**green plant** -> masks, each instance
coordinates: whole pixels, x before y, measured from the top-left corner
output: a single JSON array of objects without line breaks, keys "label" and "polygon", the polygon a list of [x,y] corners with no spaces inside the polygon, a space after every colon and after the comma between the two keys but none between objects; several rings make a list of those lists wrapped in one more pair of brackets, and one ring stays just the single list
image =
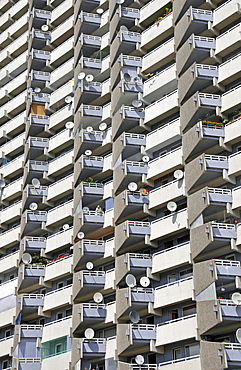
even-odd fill
[{"label": "green plant", "polygon": [[95,180],[91,177],[87,177],[89,178],[86,178],[82,180],[80,180],[80,183],[84,182],[93,183],[98,183],[98,180]]}]

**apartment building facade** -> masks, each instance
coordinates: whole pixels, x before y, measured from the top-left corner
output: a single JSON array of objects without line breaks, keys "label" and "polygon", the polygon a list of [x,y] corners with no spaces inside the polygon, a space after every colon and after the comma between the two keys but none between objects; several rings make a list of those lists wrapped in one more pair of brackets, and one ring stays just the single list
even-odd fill
[{"label": "apartment building facade", "polygon": [[145,370],[217,370],[241,368],[240,302],[241,282],[241,220],[241,0],[0,0],[0,148],[1,152],[0,183],[1,206],[0,217],[0,370]]}]

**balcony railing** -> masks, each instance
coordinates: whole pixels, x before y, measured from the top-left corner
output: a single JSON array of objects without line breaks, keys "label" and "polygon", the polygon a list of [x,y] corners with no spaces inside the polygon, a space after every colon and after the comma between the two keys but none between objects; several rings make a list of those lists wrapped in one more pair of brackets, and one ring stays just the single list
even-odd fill
[{"label": "balcony railing", "polygon": [[235,267],[240,267],[240,261],[223,260],[222,260],[216,259],[215,260],[216,265]]},{"label": "balcony railing", "polygon": [[195,359],[200,358],[200,355],[193,355],[195,356],[191,356],[175,360],[173,360],[161,363],[158,364],[159,367],[173,364],[182,362],[191,360]]},{"label": "balcony railing", "polygon": [[47,296],[58,292],[61,291],[62,291],[70,287],[72,287],[73,284],[70,284],[65,286],[54,290],[46,293],[45,295]]},{"label": "balcony railing", "polygon": [[154,256],[168,252],[172,250],[176,249],[185,245],[187,245],[191,242],[187,241],[189,242],[185,242],[174,246],[163,250],[155,253],[152,255]]},{"label": "balcony railing", "polygon": [[72,316],[71,315],[57,320],[52,321],[48,323],[44,324],[44,327],[50,326],[50,325],[65,321],[65,320],[72,319]]},{"label": "balcony railing", "polygon": [[229,230],[236,230],[236,229],[235,225],[228,224],[222,223],[218,223],[214,221],[211,222],[212,226],[217,228]]},{"label": "balcony railing", "polygon": [[178,280],[175,281],[161,286],[156,287],[155,290],[159,290],[170,286],[178,284],[184,282],[188,280],[192,280],[193,279],[192,275],[191,277],[188,277]]},{"label": "balcony railing", "polygon": [[129,253],[129,257],[131,258],[146,259],[152,259],[152,255],[148,254],[134,253]]},{"label": "balcony railing", "polygon": [[43,326],[41,325],[21,325],[21,329],[24,330],[42,330],[43,328]]},{"label": "balcony railing", "polygon": [[128,225],[131,226],[146,227],[150,227],[150,223],[148,222],[131,221],[128,221]]},{"label": "balcony railing", "polygon": [[0,262],[1,261],[7,258],[19,253],[19,250],[16,251],[11,253],[3,256],[3,257],[0,258]]},{"label": "balcony railing", "polygon": [[173,323],[178,322],[191,318],[196,317],[196,314],[192,314],[192,315],[185,316],[177,319],[171,320],[161,323],[157,324],[158,328],[160,326],[167,325]]},{"label": "balcony railing", "polygon": [[22,297],[26,299],[38,299],[36,300],[44,299],[44,294],[23,294]]}]

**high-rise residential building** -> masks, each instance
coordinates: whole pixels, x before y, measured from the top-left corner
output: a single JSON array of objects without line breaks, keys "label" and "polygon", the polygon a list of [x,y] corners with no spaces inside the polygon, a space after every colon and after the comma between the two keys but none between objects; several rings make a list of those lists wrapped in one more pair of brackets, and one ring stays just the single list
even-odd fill
[{"label": "high-rise residential building", "polygon": [[0,0],[0,221],[0,370],[208,370],[241,369],[241,92],[241,0]]}]

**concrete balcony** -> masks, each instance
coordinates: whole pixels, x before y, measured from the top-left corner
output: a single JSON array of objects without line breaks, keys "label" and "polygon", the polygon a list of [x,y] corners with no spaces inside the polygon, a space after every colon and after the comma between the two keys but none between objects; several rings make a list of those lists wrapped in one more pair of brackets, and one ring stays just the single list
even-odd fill
[{"label": "concrete balcony", "polygon": [[172,65],[163,70],[155,75],[144,82],[143,89],[143,97],[148,100],[151,101],[159,99],[165,95],[177,89],[177,85],[176,66],[177,65],[173,64]]},{"label": "concrete balcony", "polygon": [[59,87],[73,77],[73,72],[74,62],[73,58],[71,58],[57,68],[52,72],[51,73],[50,82],[50,86],[53,88],[57,88]]},{"label": "concrete balcony", "polygon": [[216,29],[220,30],[226,27],[231,24],[235,21],[239,19],[239,16],[241,4],[240,0],[238,1],[231,0],[222,4],[222,5],[213,10],[213,27]]},{"label": "concrete balcony", "polygon": [[165,236],[174,234],[184,230],[188,229],[188,224],[187,209],[186,209],[179,211],[151,222],[151,231],[150,240],[153,240],[158,239]]},{"label": "concrete balcony", "polygon": [[241,172],[240,160],[241,156],[241,151],[238,151],[238,152],[231,154],[228,159],[229,165],[228,174],[231,175],[238,176]]},{"label": "concrete balcony", "polygon": [[122,106],[119,111],[117,111],[114,115],[112,120],[113,122],[113,129],[112,127],[113,133],[113,138],[115,138],[125,131],[129,131],[132,128],[138,126],[142,126],[143,121],[145,116],[145,110],[142,108],[136,108],[129,106]]},{"label": "concrete balcony", "polygon": [[241,61],[241,53],[239,53],[232,58],[223,63],[219,66],[219,70],[218,83],[224,84],[226,85],[231,82],[235,81],[238,77],[239,73],[239,68]]},{"label": "concrete balcony", "polygon": [[73,174],[71,174],[63,178],[58,181],[54,182],[53,184],[49,185],[48,190],[47,200],[50,201],[65,195],[69,193],[73,190]]},{"label": "concrete balcony", "polygon": [[44,302],[44,295],[42,294],[23,294],[20,296],[21,302],[21,308],[24,310],[30,311],[31,314],[34,311],[32,310],[38,311],[38,308],[43,306]]},{"label": "concrete balcony", "polygon": [[148,195],[143,195],[139,192],[131,192],[127,190],[126,190],[116,196],[115,201],[114,213],[114,217],[117,222],[118,219],[129,218],[127,217],[134,214],[137,216],[138,214],[142,215],[147,207],[148,207],[149,201]]},{"label": "concrete balcony", "polygon": [[185,71],[180,77],[179,84],[179,98],[180,102],[189,98],[198,90],[202,90],[206,88],[210,88],[217,80],[219,73],[219,71],[217,66],[202,64],[197,64],[195,61],[192,66]]},{"label": "concrete balcony", "polygon": [[186,13],[185,13],[181,19],[176,25],[174,33],[175,33],[175,44],[177,49],[186,41],[188,37],[190,37],[192,33],[201,34],[205,31],[208,27],[209,22],[212,22],[213,18],[213,12],[209,10],[194,8],[190,6]]},{"label": "concrete balcony", "polygon": [[[223,58],[225,56],[235,51],[236,49],[238,52],[239,43],[240,41],[239,34],[241,31],[241,22],[222,34],[216,38],[216,46],[215,55],[216,55]],[[229,6],[231,5],[230,3]]]},{"label": "concrete balcony", "polygon": [[90,233],[91,231],[92,233],[97,232],[98,234],[99,230],[97,229],[103,228],[105,219],[105,215],[104,212],[93,211],[89,210],[91,211],[83,211],[79,214],[78,218],[79,216],[81,227],[81,231],[82,231],[86,234]]},{"label": "concrete balcony", "polygon": [[61,105],[61,103],[63,103],[66,96],[72,95],[74,87],[73,86],[73,82],[71,81],[72,82],[68,82],[54,91],[50,96],[49,107],[52,107],[53,109],[57,109],[57,105]]},{"label": "concrete balcony", "polygon": [[117,138],[114,145],[113,146],[113,161],[115,164],[121,153],[122,157],[122,160],[126,159],[140,152],[142,146],[145,146],[146,142],[146,135],[140,134],[123,132],[123,134]]},{"label": "concrete balcony", "polygon": [[104,290],[106,278],[106,274],[105,271],[82,270],[78,272],[77,271],[74,275],[73,296],[73,300],[84,301],[92,297],[95,292]]},{"label": "concrete balcony", "polygon": [[16,57],[20,55],[23,52],[27,50],[28,42],[28,32],[26,32],[20,36],[11,43],[8,46],[1,50],[0,55],[0,63],[1,67],[5,66],[9,62],[11,61],[10,55],[12,57]]},{"label": "concrete balcony", "polygon": [[147,179],[151,179],[153,180],[157,178],[161,177],[179,168],[183,167],[184,164],[182,152],[182,147],[178,147],[178,148],[172,150],[150,161],[148,164]]},{"label": "concrete balcony", "polygon": [[241,203],[240,199],[241,195],[241,186],[239,186],[235,188],[232,191],[232,209],[239,209],[241,207]]},{"label": "concrete balcony", "polygon": [[157,122],[165,119],[173,114],[178,112],[179,108],[178,97],[178,90],[175,90],[165,96],[164,96],[159,100],[155,102],[148,106],[145,110],[145,116],[144,123],[150,125],[152,125]]},{"label": "concrete balcony", "polygon": [[127,253],[116,257],[115,266],[115,276],[116,284],[118,284],[124,277],[127,273],[130,273],[136,276],[146,273],[147,269],[151,269],[152,265],[152,257],[150,254],[136,253]]},{"label": "concrete balcony", "polygon": [[140,23],[147,23],[150,17],[152,19],[153,16],[158,16],[159,13],[160,15],[160,9],[164,9],[168,4],[169,3],[168,0],[153,0],[148,2],[143,6],[141,7],[140,12]]},{"label": "concrete balcony", "polygon": [[73,214],[73,200],[70,200],[48,211],[47,216],[46,226],[52,226],[55,224],[63,223],[65,219],[72,218]]},{"label": "concrete balcony", "polygon": [[20,293],[24,290],[25,292],[33,290],[38,288],[44,285],[42,281],[44,277],[45,273],[45,266],[43,265],[23,265],[19,267],[18,274],[18,289]]},{"label": "concrete balcony", "polygon": [[46,358],[42,360],[41,365],[41,370],[48,370],[55,367],[62,368],[67,370],[69,367],[70,362],[71,364],[71,351],[67,351],[69,352],[62,353],[62,352],[59,354],[57,353],[51,357]]},{"label": "concrete balcony", "polygon": [[14,337],[13,335],[8,337],[0,339],[0,352],[2,356],[9,356],[9,354],[12,354],[14,343]]},{"label": "concrete balcony", "polygon": [[159,287],[155,289],[155,296],[154,307],[155,309],[175,304],[179,302],[184,302],[185,300],[189,300],[194,299],[194,293],[193,278],[189,277],[184,279],[178,280],[172,283],[167,284]]},{"label": "concrete balcony", "polygon": [[173,34],[173,13],[171,12],[158,22],[156,22],[151,26],[142,32],[141,37],[141,48],[148,49],[146,50],[150,49],[158,43],[162,42]]},{"label": "concrete balcony", "polygon": [[64,130],[53,136],[49,139],[49,146],[48,151],[49,153],[53,152],[57,152],[63,149],[65,145],[66,146],[70,146],[74,139],[72,130],[66,129],[64,129]]},{"label": "concrete balcony", "polygon": [[15,244],[20,241],[20,229],[21,229],[20,225],[10,229],[9,229],[5,231],[0,234],[0,238],[1,248],[5,248],[10,247],[10,246]]},{"label": "concrete balcony", "polygon": [[[44,237],[35,237],[27,236],[22,239],[23,252],[27,251],[38,252],[42,249],[44,250],[46,246],[46,238]],[[21,249],[20,250],[21,252]]]},{"label": "concrete balcony", "polygon": [[2,200],[8,201],[13,199],[20,195],[22,191],[23,178],[22,177],[10,183],[4,187],[2,194]]},{"label": "concrete balcony", "polygon": [[130,104],[131,101],[137,99],[139,94],[143,93],[143,85],[141,81],[136,83],[131,81],[132,82],[126,83],[124,79],[122,79],[114,89],[112,94],[113,98],[111,105],[112,110],[113,114],[120,109],[122,105],[125,105]]},{"label": "concrete balcony", "polygon": [[178,118],[163,125],[147,134],[146,137],[146,151],[152,153],[172,143],[173,142],[175,142],[181,138],[181,133],[180,118]]},{"label": "concrete balcony", "polygon": [[53,114],[50,116],[49,123],[49,128],[55,130],[61,127],[62,126],[63,128],[63,123],[71,120],[73,115],[73,109],[67,105],[62,108],[63,109],[58,110]]},{"label": "concrete balcony", "polygon": [[73,307],[73,318],[72,322],[73,322],[72,326],[73,332],[77,333],[78,332],[84,328],[89,326],[93,327],[97,326],[101,323],[104,323],[106,318],[106,310],[107,306],[105,304],[87,303],[81,303],[79,304],[75,304]]},{"label": "concrete balcony", "polygon": [[203,117],[208,114],[216,114],[217,109],[222,107],[222,98],[220,95],[204,93],[197,92],[192,96],[181,106],[180,111],[181,125],[182,131],[191,126],[197,122],[200,121],[200,117]]},{"label": "concrete balcony", "polygon": [[217,253],[219,248],[223,248],[224,252],[230,253],[230,245],[234,245],[234,241],[237,237],[236,225],[230,224],[220,223],[214,222],[210,222],[194,228],[191,228],[190,231],[191,251],[193,259],[197,257],[202,253],[206,253],[210,252],[209,254],[210,256],[211,252],[214,257],[214,253]]},{"label": "concrete balcony", "polygon": [[15,252],[8,254],[0,258],[0,268],[2,272],[8,271],[18,267],[19,257],[19,251],[15,251]]},{"label": "concrete balcony", "polygon": [[20,216],[22,211],[22,201],[20,201],[16,203],[7,207],[1,211],[0,220],[1,226],[5,224],[6,223],[14,222],[15,220],[19,219]]},{"label": "concrete balcony", "polygon": [[[177,22],[183,15],[188,9],[191,5],[194,5],[192,0],[184,1],[186,0],[180,0],[180,1],[175,3],[173,7],[174,11],[174,23],[176,24]],[[204,3],[205,3],[205,0],[196,0],[195,2],[195,6],[198,8],[200,6]]]},{"label": "concrete balcony", "polygon": [[13,177],[22,171],[24,167],[24,156],[23,154],[11,161],[5,165],[1,167],[1,171],[3,176],[3,178]]},{"label": "concrete balcony", "polygon": [[139,324],[117,324],[117,350],[118,355],[124,355],[128,356],[130,353],[135,354],[139,353],[141,347],[149,345],[150,341],[154,341],[156,338],[156,329],[155,325]]},{"label": "concrete balcony", "polygon": [[184,160],[191,158],[195,156],[200,153],[204,152],[208,150],[209,154],[217,154],[223,150],[220,144],[225,137],[225,129],[223,124],[219,123],[212,122],[206,121],[200,121],[188,130],[183,136],[183,140]]},{"label": "concrete balcony", "polygon": [[158,370],[162,370],[163,366],[165,370],[187,370],[192,369],[201,370],[201,360],[200,355],[193,355],[195,356],[185,357],[180,359],[163,362],[159,363],[158,368]]},{"label": "concrete balcony", "polygon": [[63,257],[47,264],[45,270],[44,282],[53,280],[52,281],[63,276],[68,275],[72,273],[73,260],[73,256],[72,255],[68,255],[68,256]]},{"label": "concrete balcony", "polygon": [[142,66],[142,73],[146,74],[147,73],[153,72],[160,68],[161,68],[172,61],[174,62],[175,58],[174,38],[171,39],[165,42],[152,51],[148,53],[143,57]]},{"label": "concrete balcony", "polygon": [[10,79],[10,75],[14,77],[15,76],[19,75],[21,73],[26,69],[27,65],[27,61],[28,51],[26,51],[14,59],[4,67],[1,69],[0,74],[0,80],[2,85],[6,84]]},{"label": "concrete balcony", "polygon": [[92,203],[99,200],[103,199],[104,191],[104,185],[101,183],[95,183],[81,182],[78,188],[80,197],[83,198],[84,196],[85,205],[88,204]]},{"label": "concrete balcony", "polygon": [[216,49],[216,39],[214,38],[199,36],[192,34],[183,45],[182,45],[177,54],[176,62],[177,68],[177,74],[179,75],[186,70],[195,62],[200,63],[198,62],[204,61],[208,64],[209,61],[211,61],[211,51]]},{"label": "concrete balcony", "polygon": [[46,161],[41,161],[29,160],[26,164],[26,166],[28,170],[28,172],[34,171],[35,173],[38,172],[42,173],[48,171],[48,162]]},{"label": "concrete balcony", "polygon": [[157,325],[157,331],[156,342],[155,344],[157,347],[189,339],[197,339],[198,335],[198,327],[196,314],[192,314],[194,315],[185,316],[178,319],[168,321]]},{"label": "concrete balcony", "polygon": [[0,284],[0,290],[1,298],[2,298],[6,297],[10,295],[14,295],[17,287],[18,282],[17,280],[19,279],[15,278],[14,279],[5,281],[4,282]]},{"label": "concrete balcony", "polygon": [[73,167],[74,160],[73,155],[73,149],[70,149],[72,150],[66,152],[50,161],[49,164],[48,172],[48,176],[56,176],[59,174],[64,172]]},{"label": "concrete balcony", "polygon": [[128,321],[128,313],[132,310],[142,310],[142,312],[148,313],[148,308],[150,304],[154,302],[154,289],[150,288],[146,288],[138,287],[132,288],[126,287],[128,288],[116,289],[116,317],[119,318],[123,315]]},{"label": "concrete balcony", "polygon": [[92,339],[81,339],[81,347],[82,358],[85,357],[85,358],[88,357],[88,359],[102,357],[104,357],[106,352],[106,339],[104,338],[94,338]]},{"label": "concrete balcony", "polygon": [[157,208],[164,205],[168,202],[172,200],[177,200],[181,198],[186,195],[184,184],[184,180],[182,179],[180,180],[175,180],[168,183],[164,185],[154,189],[149,192],[149,209]]},{"label": "concrete balcony", "polygon": [[191,263],[191,259],[190,242],[186,242],[164,250],[157,252],[153,254],[152,265],[152,271],[151,269],[152,274],[163,273],[161,272],[167,271],[174,268]]},{"label": "concrete balcony", "polygon": [[23,112],[21,113],[12,119],[9,120],[0,127],[0,139],[5,141],[6,139],[6,134],[14,134],[17,132],[21,131],[25,124],[25,116],[26,116],[25,112]]},{"label": "concrete balcony", "polygon": [[50,63],[50,64],[58,66],[60,65],[70,58],[73,57],[73,53],[74,41],[73,36],[72,36],[63,43],[62,43],[56,48],[51,52]]},{"label": "concrete balcony", "polygon": [[46,222],[47,218],[47,212],[45,211],[34,211],[26,210],[22,215],[21,223],[21,227],[22,235],[25,235],[34,232],[39,229],[39,230],[43,228]]},{"label": "concrete balcony", "polygon": [[58,26],[52,30],[51,35],[51,44],[56,45],[58,45],[63,42],[70,36],[74,33],[73,29],[74,23],[74,16],[72,15]]},{"label": "concrete balcony", "polygon": [[47,342],[56,339],[56,336],[60,338],[65,336],[69,336],[72,324],[72,316],[68,316],[61,319],[49,322],[43,326],[42,335],[42,343]]},{"label": "concrete balcony", "polygon": [[202,214],[203,217],[211,217],[209,216],[218,212],[227,210],[229,205],[232,203],[232,192],[230,189],[214,188],[206,187],[199,190],[192,194],[188,198],[188,216],[190,224],[191,224],[196,220],[198,216]]},{"label": "concrete balcony", "polygon": [[[32,357],[34,358],[19,358],[18,361],[18,365],[17,365],[19,370],[30,370],[28,369],[35,370],[40,370],[41,368],[41,359],[37,357]],[[15,364],[14,365],[15,367]]]},{"label": "concrete balcony", "polygon": [[7,142],[3,145],[0,148],[1,152],[4,153],[5,156],[12,155],[14,155],[16,152],[17,147],[19,149],[24,146],[25,140],[25,133],[22,133],[11,140]]},{"label": "concrete balcony", "polygon": [[72,245],[72,240],[73,228],[71,227],[65,231],[61,231],[49,236],[46,241],[46,253],[52,253],[59,249],[60,249],[65,246]]},{"label": "concrete balcony", "polygon": [[46,20],[49,19],[50,21],[51,17],[51,11],[41,10],[43,9],[34,9],[34,17],[37,19],[42,19]]},{"label": "concrete balcony", "polygon": [[105,244],[109,242],[107,241],[97,240],[93,240],[83,239],[74,245],[74,264],[73,266],[75,270],[77,269],[84,268],[85,264],[89,261],[95,261],[96,259],[100,259],[104,257],[105,253]]},{"label": "concrete balcony", "polygon": [[27,95],[26,91],[24,91],[18,95],[5,104],[0,108],[0,120],[2,120],[7,117],[12,118],[12,116],[19,114],[22,112],[25,106],[26,102]]},{"label": "concrete balcony", "polygon": [[235,108],[238,109],[240,108],[240,102],[239,97],[241,93],[241,85],[239,85],[234,88],[228,91],[222,95],[222,105],[221,112],[225,112],[227,114],[232,112]]},{"label": "concrete balcony", "polygon": [[32,49],[30,53],[30,55],[34,61],[40,61],[44,62],[49,61],[51,57],[51,53],[48,51],[40,50],[36,49]]},{"label": "concrete balcony", "polygon": [[[134,50],[138,49],[138,47],[141,42],[141,34],[137,32],[133,32],[125,30],[120,30],[115,37],[113,41],[110,46],[110,62],[112,65],[114,61],[115,62],[116,57],[120,55],[122,53],[127,55],[129,54],[133,54]],[[105,46],[109,43],[109,33],[108,33],[102,37],[107,37],[107,41]],[[104,45],[103,44],[103,39],[102,42],[102,50]]]},{"label": "concrete balcony", "polygon": [[44,301],[43,311],[51,311],[60,307],[61,307],[72,304],[72,285],[67,285],[62,288],[51,291],[47,293],[46,293]]},{"label": "concrete balcony", "polygon": [[71,9],[73,6],[73,1],[71,0],[66,0],[62,2],[57,7],[52,10],[51,17],[51,23],[54,25],[62,23],[65,18],[69,16],[68,15],[72,13]]},{"label": "concrete balcony", "polygon": [[31,73],[31,79],[34,81],[38,81],[43,83],[45,82],[49,82],[50,80],[51,73],[49,72],[45,72],[36,70],[32,70]]},{"label": "concrete balcony", "polygon": [[26,123],[26,133],[31,135],[36,136],[41,132],[42,132],[48,129],[49,121],[49,116],[33,114],[30,114]]},{"label": "concrete balcony", "polygon": [[199,189],[203,184],[207,184],[207,185],[212,187],[216,187],[220,186],[224,182],[223,178],[225,177],[229,167],[228,158],[225,156],[210,155],[204,154],[193,160],[186,165],[185,178],[185,182],[187,191],[191,190],[190,189],[198,187]]},{"label": "concrete balcony", "polygon": [[[151,231],[150,224],[149,222],[129,221],[125,221],[125,222],[121,224],[116,226],[115,248],[116,254],[120,249],[124,249],[132,247],[132,251],[134,245],[140,243],[148,239]],[[137,249],[136,247],[135,250]]]},{"label": "concrete balcony", "polygon": [[16,95],[23,90],[24,90],[26,82],[27,76],[27,71],[25,71],[19,75],[11,81],[5,85],[0,89],[0,98],[1,104],[4,104],[9,99],[8,96],[9,95],[13,94]]},{"label": "concrete balcony", "polygon": [[122,190],[127,187],[129,182],[133,181],[137,182],[142,180],[143,176],[147,174],[148,170],[147,164],[144,162],[130,161],[124,160],[119,166],[114,169],[113,174],[113,188],[115,193],[118,190]]},{"label": "concrete balcony", "polygon": [[[27,12],[28,2],[27,0],[22,0],[17,3],[13,4],[12,7],[9,8],[7,12],[2,15],[0,20],[2,25],[6,25],[7,22],[9,22],[9,18],[18,18],[20,17],[22,12]],[[1,8],[5,6],[5,1],[3,1],[1,5]]]}]

